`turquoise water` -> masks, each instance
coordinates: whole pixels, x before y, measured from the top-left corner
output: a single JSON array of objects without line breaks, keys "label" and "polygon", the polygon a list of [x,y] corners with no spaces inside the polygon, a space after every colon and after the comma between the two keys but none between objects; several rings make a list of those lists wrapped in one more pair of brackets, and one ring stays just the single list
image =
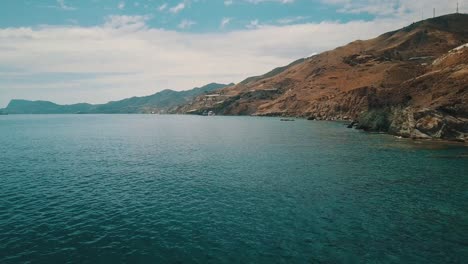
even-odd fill
[{"label": "turquoise water", "polygon": [[414,142],[385,135],[368,134],[345,128],[342,123],[308,121],[282,122],[275,118],[130,115],[81,115],[17,116],[0,116],[0,263],[337,263],[461,263],[468,259],[468,150],[465,146]]}]

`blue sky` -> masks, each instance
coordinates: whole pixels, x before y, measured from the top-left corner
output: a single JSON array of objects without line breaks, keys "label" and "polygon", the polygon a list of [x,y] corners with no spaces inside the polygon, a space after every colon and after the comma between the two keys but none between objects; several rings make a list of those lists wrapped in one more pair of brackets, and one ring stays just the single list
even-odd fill
[{"label": "blue sky", "polygon": [[[173,30],[184,30],[194,32],[200,32],[241,29],[248,27],[254,20],[261,24],[285,24],[315,22],[330,20],[345,22],[358,19],[369,20],[375,18],[375,14],[363,13],[354,13],[336,12],[343,6],[339,4],[329,4],[325,1],[317,0],[277,0],[264,1],[258,0],[226,0],[171,1],[149,0],[65,0],[61,1],[53,0],[2,0],[0,12],[0,27],[16,27],[41,25],[68,25],[92,26],[102,24],[106,17],[110,15],[126,15],[130,16],[141,15],[148,16],[147,24],[151,27]],[[185,23],[185,28],[183,21],[189,21],[193,23]]]},{"label": "blue sky", "polygon": [[[0,108],[6,106],[11,99],[48,100],[65,104],[82,102],[101,103],[126,97],[148,95],[164,89],[184,90],[214,82],[226,83],[242,81],[246,77],[262,74],[276,67],[288,64],[292,61],[331,49],[358,39],[367,39],[412,23],[430,15],[435,6],[438,15],[454,12],[457,0],[218,0],[180,0],[176,1],[140,0],[2,0],[0,4]],[[460,11],[465,13],[468,0],[460,0]]]}]

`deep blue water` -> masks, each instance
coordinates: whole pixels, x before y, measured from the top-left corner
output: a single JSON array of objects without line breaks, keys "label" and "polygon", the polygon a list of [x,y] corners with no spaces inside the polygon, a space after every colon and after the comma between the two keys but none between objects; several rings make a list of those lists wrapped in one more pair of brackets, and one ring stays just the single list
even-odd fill
[{"label": "deep blue water", "polygon": [[342,123],[308,121],[282,122],[275,118],[130,115],[12,115],[0,117],[0,263],[320,263],[461,263],[468,259],[468,150],[465,146],[414,142],[385,135],[368,134],[345,128]]}]

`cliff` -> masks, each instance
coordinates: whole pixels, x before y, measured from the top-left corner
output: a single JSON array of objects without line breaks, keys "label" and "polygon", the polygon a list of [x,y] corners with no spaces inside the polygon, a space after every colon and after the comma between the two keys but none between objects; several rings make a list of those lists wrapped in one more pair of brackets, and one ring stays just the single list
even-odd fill
[{"label": "cliff", "polygon": [[[419,22],[398,30],[384,34],[374,39],[363,41],[359,40],[346,45],[297,62],[264,75],[248,79],[236,85],[222,89],[210,96],[200,96],[190,103],[177,109],[181,113],[198,113],[210,109],[218,114],[237,115],[297,116],[323,120],[361,120],[360,127],[370,130],[380,130],[407,137],[428,138],[438,138],[467,141],[468,72],[467,47],[462,45],[468,43],[468,14],[453,14]],[[375,126],[376,118],[385,124]]]}]

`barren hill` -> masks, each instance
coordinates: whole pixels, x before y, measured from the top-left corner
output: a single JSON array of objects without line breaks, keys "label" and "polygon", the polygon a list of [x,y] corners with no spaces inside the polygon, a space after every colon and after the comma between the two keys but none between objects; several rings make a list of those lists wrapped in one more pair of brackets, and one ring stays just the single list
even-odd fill
[{"label": "barren hill", "polygon": [[199,113],[209,109],[219,114],[244,115],[300,116],[314,119],[337,120],[360,120],[362,128],[386,131],[403,136],[423,138],[427,137],[452,139],[466,141],[468,129],[468,47],[462,45],[468,43],[468,14],[453,14],[422,21],[393,32],[386,33],[374,39],[363,41],[356,41],[344,46],[294,63],[261,76],[250,78],[236,85],[218,91],[210,96],[201,96],[177,110],[184,113]]}]

